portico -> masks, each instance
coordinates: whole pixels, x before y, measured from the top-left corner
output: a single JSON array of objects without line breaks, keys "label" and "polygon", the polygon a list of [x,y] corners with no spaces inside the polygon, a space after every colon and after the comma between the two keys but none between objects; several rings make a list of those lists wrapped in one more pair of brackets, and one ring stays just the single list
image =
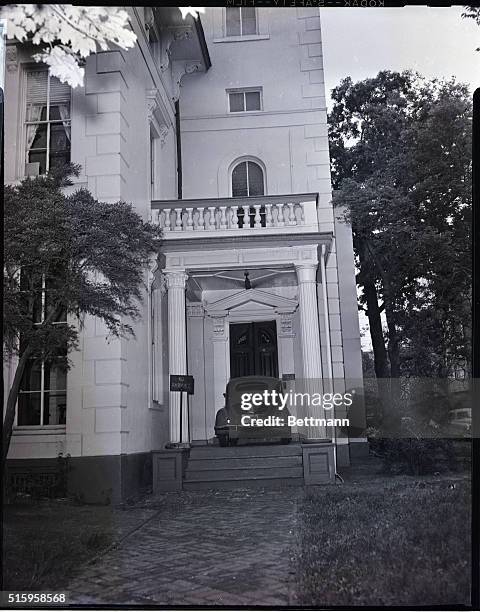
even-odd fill
[{"label": "portico", "polygon": [[[194,239],[181,236],[165,241],[161,263],[152,282],[152,301],[162,306],[155,311],[166,310],[168,325],[168,350],[164,360],[165,374],[192,374],[195,379],[195,395],[191,397],[189,406],[184,402],[182,420],[185,425],[180,433],[179,394],[169,393],[169,422],[170,442],[187,442],[190,429],[190,441],[202,443],[213,442],[216,411],[222,407],[226,384],[232,375],[234,332],[242,324],[259,324],[272,330],[274,347],[264,365],[258,363],[256,374],[273,375],[274,370],[262,371],[261,367],[276,368],[277,376],[293,379],[289,384],[310,392],[323,392],[323,380],[328,374],[328,363],[322,364],[322,352],[320,342],[320,318],[328,304],[319,309],[318,301],[322,299],[322,262],[328,254],[332,238],[329,234],[307,233],[289,236],[268,235],[268,228],[263,228],[263,237],[255,236],[203,239],[201,250]],[[301,438],[324,439],[331,436],[324,426],[301,427],[297,433]],[[322,406],[315,406],[296,416],[325,418]],[[245,271],[248,271],[251,288],[245,288]],[[154,386],[159,377],[158,370],[153,372]],[[262,347],[261,352],[266,355],[270,347]],[[154,357],[153,363],[158,365],[161,359]],[[153,352],[159,352],[154,339]],[[167,376],[162,376],[163,384],[167,382]]]}]

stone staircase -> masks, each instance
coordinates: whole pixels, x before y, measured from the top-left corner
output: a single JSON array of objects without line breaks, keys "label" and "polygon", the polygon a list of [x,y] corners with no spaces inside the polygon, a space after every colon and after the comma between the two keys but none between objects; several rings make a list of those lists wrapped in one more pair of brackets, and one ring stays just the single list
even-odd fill
[{"label": "stone staircase", "polygon": [[191,448],[183,482],[183,490],[216,489],[231,489],[245,487],[258,487],[279,488],[287,486],[300,486],[304,484],[302,449],[300,444],[281,445],[272,443],[267,445],[245,445],[234,447],[200,446]]}]

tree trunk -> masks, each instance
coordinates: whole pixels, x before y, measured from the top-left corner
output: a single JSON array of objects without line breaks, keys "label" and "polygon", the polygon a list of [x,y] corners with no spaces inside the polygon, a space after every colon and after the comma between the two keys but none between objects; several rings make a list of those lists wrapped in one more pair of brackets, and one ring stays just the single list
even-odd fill
[{"label": "tree trunk", "polygon": [[31,349],[27,346],[21,355],[16,369],[13,382],[7,400],[3,426],[2,455],[2,470],[4,470],[12,434],[13,426],[15,418],[16,406],[21,382],[25,369],[27,363],[32,353]]},{"label": "tree trunk", "polygon": [[387,323],[389,340],[388,345],[388,355],[390,363],[390,372],[392,378],[400,378],[400,365],[399,344],[398,335],[394,321],[394,314],[387,302],[385,305],[385,311]]},{"label": "tree trunk", "polygon": [[363,287],[367,308],[367,314],[374,357],[374,363],[375,373],[377,378],[388,378],[390,375],[388,363],[387,353],[384,340],[380,308],[378,304],[378,296],[374,280],[369,272],[370,267],[367,262],[368,258],[365,241],[361,239],[356,239],[356,244],[359,257],[360,271],[359,277],[360,283]]}]

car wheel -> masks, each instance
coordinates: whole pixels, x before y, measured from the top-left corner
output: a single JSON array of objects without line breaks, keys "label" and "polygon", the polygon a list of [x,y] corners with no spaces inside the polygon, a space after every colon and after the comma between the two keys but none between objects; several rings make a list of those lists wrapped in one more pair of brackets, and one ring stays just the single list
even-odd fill
[{"label": "car wheel", "polygon": [[229,442],[229,438],[228,434],[222,434],[217,436],[219,441],[219,445],[222,447],[227,447]]},{"label": "car wheel", "polygon": [[291,442],[291,438],[282,438],[281,441],[281,443],[285,445],[290,443]]}]

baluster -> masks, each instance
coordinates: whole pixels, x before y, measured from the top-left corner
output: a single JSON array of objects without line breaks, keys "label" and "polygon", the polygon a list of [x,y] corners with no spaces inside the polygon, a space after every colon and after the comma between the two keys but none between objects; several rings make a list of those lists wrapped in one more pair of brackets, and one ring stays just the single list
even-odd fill
[{"label": "baluster", "polygon": [[204,230],[205,228],[204,211],[204,207],[199,207],[198,210],[197,230]]},{"label": "baluster", "polygon": [[172,231],[171,230],[171,210],[172,209],[168,208],[166,209],[165,210],[164,230],[166,232]]},{"label": "baluster", "polygon": [[209,218],[208,229],[211,230],[215,230],[216,228],[215,211],[215,207],[208,207],[209,213]]},{"label": "baluster", "polygon": [[187,213],[186,230],[188,231],[192,231],[193,229],[193,208],[189,207],[191,208],[186,208]]},{"label": "baluster", "polygon": [[292,226],[296,225],[296,221],[294,209],[294,203],[287,203],[289,209],[288,212],[288,225]]},{"label": "baluster", "polygon": [[254,205],[255,212],[254,221],[255,221],[254,226],[256,228],[260,228],[261,226],[261,217],[260,213],[261,205]]},{"label": "baluster", "polygon": [[282,204],[278,204],[277,207],[278,213],[277,224],[279,227],[283,227],[285,224],[284,220],[283,209],[284,205]]},{"label": "baluster", "polygon": [[300,220],[302,225],[306,224],[305,223],[305,215],[304,202],[300,203]]},{"label": "baluster", "polygon": [[220,206],[220,229],[227,229],[227,227],[226,206]]},{"label": "baluster", "polygon": [[266,227],[272,227],[273,225],[272,208],[272,204],[267,204],[265,205],[266,211]]},{"label": "baluster", "polygon": [[183,227],[182,226],[182,209],[180,208],[175,208],[176,215],[175,226],[175,230],[173,231],[182,231]]},{"label": "baluster", "polygon": [[231,209],[232,213],[231,214],[231,228],[234,229],[238,229],[239,226],[238,221],[238,206],[232,206]]}]

